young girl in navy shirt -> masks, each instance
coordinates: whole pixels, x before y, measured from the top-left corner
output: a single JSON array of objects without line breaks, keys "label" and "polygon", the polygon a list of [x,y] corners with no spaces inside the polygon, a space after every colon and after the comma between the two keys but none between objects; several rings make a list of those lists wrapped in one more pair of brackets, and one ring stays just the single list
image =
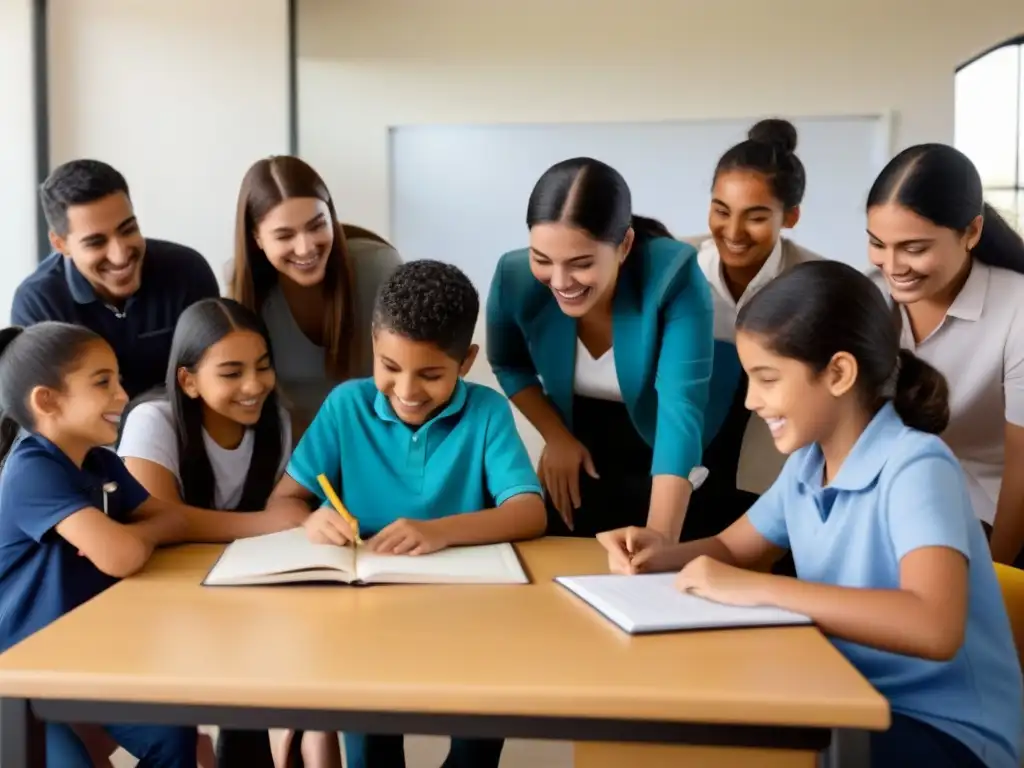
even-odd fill
[{"label": "young girl in navy shirt", "polygon": [[[891,729],[872,735],[871,756],[873,768],[916,766],[970,768],[1019,768],[1022,731],[1022,673],[984,532],[974,515],[964,477],[956,458],[938,436],[949,419],[946,382],[936,370],[899,347],[899,335],[883,298],[867,277],[838,261],[800,264],[763,288],[738,314],[737,343],[740,359],[750,381],[745,405],[767,422],[778,449],[790,456],[779,478],[742,518],[718,536],[669,547],[643,529],[622,529],[601,535],[613,571],[628,573],[681,569],[677,587],[722,603],[741,605],[773,605],[808,615],[891,704]],[[791,549],[798,579],[751,570]]]},{"label": "young girl in navy shirt", "polygon": [[[14,327],[0,331],[0,458],[7,456],[0,479],[0,652],[7,649],[109,587],[119,579],[140,570],[158,545],[181,539],[186,526],[184,511],[150,497],[129,473],[115,453],[104,447],[115,441],[119,419],[127,398],[119,382],[118,362],[113,351],[101,337],[84,327],[45,321],[25,329]],[[93,765],[82,739],[96,740],[101,730],[137,758],[145,768],[194,768],[196,764],[196,729],[145,725],[80,726],[49,722],[46,726],[47,765],[56,768],[89,768]],[[21,428],[28,434],[13,447]]]}]

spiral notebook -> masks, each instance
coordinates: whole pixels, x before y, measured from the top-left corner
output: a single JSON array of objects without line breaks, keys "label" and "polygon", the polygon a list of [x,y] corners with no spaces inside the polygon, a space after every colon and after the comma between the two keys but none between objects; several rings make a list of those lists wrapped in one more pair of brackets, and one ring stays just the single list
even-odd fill
[{"label": "spiral notebook", "polygon": [[343,547],[310,543],[302,527],[281,532],[240,539],[228,545],[203,582],[206,586],[246,586],[294,583],[333,582],[360,585],[391,583],[420,584],[525,584],[530,583],[511,544],[454,547],[427,555],[406,556],[372,553],[365,545]]},{"label": "spiral notebook", "polygon": [[797,625],[808,625],[812,623],[807,616],[773,607],[737,607],[714,602],[694,595],[681,592],[674,586],[676,574],[652,574],[635,576],[599,575],[555,578],[557,582],[630,635],[692,630]]}]

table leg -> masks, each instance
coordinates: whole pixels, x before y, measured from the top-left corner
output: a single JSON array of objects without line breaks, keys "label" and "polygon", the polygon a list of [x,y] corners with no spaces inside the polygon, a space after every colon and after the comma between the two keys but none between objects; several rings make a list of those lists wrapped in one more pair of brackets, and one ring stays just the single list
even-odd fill
[{"label": "table leg", "polygon": [[0,699],[0,765],[4,768],[45,768],[45,734],[44,725],[33,716],[27,699]]},{"label": "table leg", "polygon": [[625,766],[642,766],[646,768],[721,768],[725,766],[732,768],[815,768],[818,760],[818,753],[798,750],[768,749],[725,747],[650,745],[642,744],[599,742],[576,742],[574,746],[574,768],[621,768]]}]

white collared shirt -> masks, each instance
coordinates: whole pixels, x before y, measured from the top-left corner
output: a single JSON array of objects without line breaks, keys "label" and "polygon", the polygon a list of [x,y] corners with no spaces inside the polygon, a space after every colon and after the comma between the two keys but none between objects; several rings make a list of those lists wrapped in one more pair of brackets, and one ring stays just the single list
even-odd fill
[{"label": "white collared shirt", "polygon": [[[698,261],[703,273],[711,288],[714,307],[714,337],[716,341],[735,344],[735,326],[738,312],[760,290],[784,271],[804,261],[817,260],[821,257],[784,238],[779,239],[768,258],[738,300],[733,298],[724,279],[724,270],[718,250],[712,237],[701,240],[686,239],[698,248]],[[738,489],[760,494],[767,490],[779,475],[786,457],[777,450],[766,423],[752,414],[746,429],[741,449],[736,481]]]},{"label": "white collared shirt", "polygon": [[[966,475],[976,515],[989,524],[994,520],[1005,460],[1005,422],[1024,427],[1024,275],[1008,270],[987,265],[975,260],[968,278],[937,328],[920,343],[915,343],[905,307],[899,308],[903,319],[901,345],[940,371],[949,385],[951,420],[942,437],[960,461]],[[870,276],[889,298],[888,287],[881,272],[876,271]]]}]

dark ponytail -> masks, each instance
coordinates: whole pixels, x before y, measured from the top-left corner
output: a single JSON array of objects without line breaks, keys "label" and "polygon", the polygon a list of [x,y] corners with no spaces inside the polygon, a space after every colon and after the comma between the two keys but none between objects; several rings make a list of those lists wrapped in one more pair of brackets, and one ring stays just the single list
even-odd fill
[{"label": "dark ponytail", "polygon": [[[630,251],[641,251],[651,239],[673,237],[664,224],[654,219],[633,214],[630,189],[621,174],[610,166],[598,160],[586,157],[578,157],[559,162],[544,172],[533,188],[527,206],[526,221],[528,228],[547,223],[563,222],[583,230],[596,240],[614,245],[622,244],[630,227],[634,230],[634,240]],[[627,258],[626,265],[634,261]]]},{"label": "dark ponytail", "polygon": [[24,329],[14,326],[0,330],[0,462],[6,459],[16,440],[20,430],[35,431],[35,421],[29,405],[29,395],[38,386],[60,391],[63,387],[64,378],[78,360],[85,345],[102,340],[96,333],[81,326],[49,321],[36,324]]},{"label": "dark ponytail", "polygon": [[949,396],[947,381],[943,375],[929,364],[906,349],[900,349],[898,367],[893,403],[896,410],[907,425],[924,432],[939,434],[945,430],[950,419]]},{"label": "dark ponytail", "polygon": [[983,216],[983,227],[980,239],[971,252],[972,257],[985,264],[1024,274],[1024,241],[997,211],[984,201],[981,178],[975,166],[963,153],[948,145],[932,143],[912,146],[899,153],[884,167],[869,191],[866,208],[889,203],[896,203],[939,226],[962,233],[978,215]]},{"label": "dark ponytail", "polygon": [[933,434],[942,433],[949,420],[948,387],[942,374],[909,351],[900,349],[899,330],[895,325],[884,297],[867,276],[849,265],[833,261],[815,261],[797,265],[773,280],[740,310],[736,329],[758,335],[776,354],[805,363],[817,373],[823,372],[837,353],[846,352],[856,359],[858,367],[857,385],[868,408],[875,411],[890,399],[901,418],[909,427]]},{"label": "dark ponytail", "polygon": [[806,184],[805,168],[795,152],[798,138],[796,128],[789,121],[773,118],[760,121],[750,128],[747,139],[735,145],[725,152],[717,164],[714,176],[715,181],[721,173],[734,170],[746,170],[753,171],[765,177],[774,196],[787,211],[800,205],[804,195]]}]

